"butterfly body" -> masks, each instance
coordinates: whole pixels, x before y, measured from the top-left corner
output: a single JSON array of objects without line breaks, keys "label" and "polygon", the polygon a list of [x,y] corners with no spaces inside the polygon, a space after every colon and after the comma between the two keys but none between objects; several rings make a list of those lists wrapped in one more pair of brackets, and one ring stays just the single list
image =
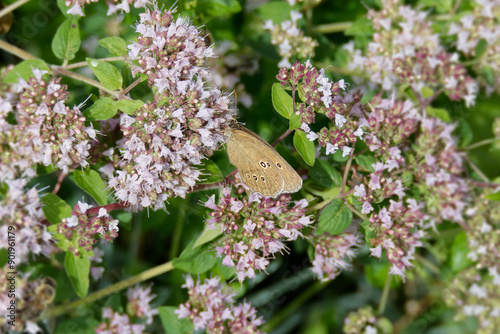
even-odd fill
[{"label": "butterfly body", "polygon": [[275,198],[284,193],[293,193],[298,191],[302,186],[302,179],[297,173],[275,149],[255,133],[234,122],[226,134],[227,139],[227,151],[230,163],[234,165],[239,171],[242,182],[254,191],[266,196]]}]

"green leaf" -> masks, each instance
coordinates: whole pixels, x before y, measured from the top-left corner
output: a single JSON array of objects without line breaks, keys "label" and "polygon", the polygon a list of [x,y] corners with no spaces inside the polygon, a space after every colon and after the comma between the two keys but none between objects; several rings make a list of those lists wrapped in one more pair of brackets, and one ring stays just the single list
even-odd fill
[{"label": "green leaf", "polygon": [[312,180],[325,187],[330,188],[336,186],[340,186],[342,182],[342,177],[338,171],[334,168],[332,164],[325,160],[321,159],[316,159],[314,166],[310,168],[309,172],[309,176],[310,176]]},{"label": "green leaf", "polygon": [[136,115],[138,110],[139,110],[144,106],[144,102],[140,100],[118,100],[113,102],[113,105],[120,110],[125,113],[129,115],[135,116]]},{"label": "green leaf", "polygon": [[76,256],[71,252],[66,252],[65,259],[65,266],[66,272],[70,280],[75,291],[80,298],[84,298],[87,294],[89,285],[90,261],[88,257],[81,254],[80,256]]},{"label": "green leaf", "polygon": [[293,142],[295,147],[303,159],[309,166],[313,166],[315,161],[315,150],[314,143],[308,140],[305,132],[301,130],[296,130],[293,138]]},{"label": "green leaf", "polygon": [[355,21],[350,27],[345,30],[344,34],[348,36],[358,36],[369,37],[373,35],[374,31],[373,24],[371,20],[364,16]]},{"label": "green leaf", "polygon": [[496,201],[500,201],[500,192],[496,192],[498,193],[489,194],[484,196],[486,199]]},{"label": "green leaf", "polygon": [[241,6],[237,0],[197,0],[197,6],[196,10],[199,14],[199,12],[203,12],[211,16],[227,16],[241,11]]},{"label": "green leaf", "polygon": [[3,78],[3,82],[7,84],[11,84],[18,83],[20,77],[26,81],[28,81],[30,77],[35,77],[33,73],[33,68],[37,68],[41,70],[46,70],[47,72],[50,68],[44,61],[40,59],[34,59],[32,60],[27,60],[23,61],[18,64]]},{"label": "green leaf", "polygon": [[127,44],[124,39],[115,36],[113,37],[107,37],[99,40],[98,43],[105,48],[112,54],[118,56],[123,56],[127,55]]},{"label": "green leaf", "polygon": [[[236,272],[236,267],[229,267],[225,265],[222,264],[223,258],[221,257],[219,258],[217,258],[217,267],[213,267],[216,268],[217,268],[220,273],[225,280],[229,280],[235,276]],[[216,270],[213,271],[217,272]]]},{"label": "green leaf", "polygon": [[364,154],[362,155],[358,155],[355,159],[357,164],[361,166],[366,169],[366,170],[371,172],[375,172],[375,170],[373,166],[372,165],[376,163],[376,159],[372,155],[368,154]]},{"label": "green leaf", "polygon": [[340,149],[333,154],[333,160],[337,162],[344,162],[348,160],[349,160],[349,155],[343,156],[344,154],[342,150]]},{"label": "green leaf", "polygon": [[[66,0],[57,0],[57,4],[62,14],[66,17],[70,17],[73,15],[67,14],[67,11],[72,7],[65,5]],[[85,10],[86,9],[82,8],[82,11],[85,12]]]},{"label": "green leaf", "polygon": [[487,83],[489,85],[493,86],[495,82],[495,76],[496,78],[495,71],[492,67],[485,65],[481,67],[480,72],[482,76]]},{"label": "green leaf", "polygon": [[426,109],[428,115],[438,118],[447,123],[449,123],[451,120],[450,116],[447,110],[442,108],[438,108],[428,107]]},{"label": "green leaf", "polygon": [[212,160],[208,159],[203,159],[201,165],[197,166],[201,173],[199,178],[203,180],[197,182],[200,184],[206,184],[218,182],[223,180],[224,178],[219,168]]},{"label": "green leaf", "polygon": [[474,55],[475,59],[478,59],[482,57],[485,53],[488,47],[488,44],[486,40],[484,39],[480,39],[477,43],[475,49],[475,53]]},{"label": "green leaf", "polygon": [[430,88],[425,86],[424,85],[421,89],[422,96],[425,98],[428,98],[434,95],[434,90],[433,90]]},{"label": "green leaf", "polygon": [[274,83],[272,87],[272,102],[273,106],[278,113],[286,119],[290,119],[293,112],[293,100],[291,96],[285,91],[279,83]]},{"label": "green leaf", "polygon": [[208,245],[203,246],[193,249],[194,242],[191,242],[181,254],[179,257],[173,260],[173,264],[174,268],[178,269],[194,274],[201,274],[206,272],[212,268],[216,263],[216,259],[214,253],[208,249]]},{"label": "green leaf", "polygon": [[465,147],[469,145],[472,142],[473,138],[473,132],[471,127],[468,123],[468,122],[463,119],[461,119],[458,124],[458,131],[460,132],[459,145],[461,147]]},{"label": "green leaf", "polygon": [[202,233],[198,238],[193,245],[192,249],[196,249],[198,247],[210,242],[215,239],[223,233],[221,229],[217,224],[217,228],[215,229],[209,229],[206,225]]},{"label": "green leaf", "polygon": [[455,272],[459,272],[473,263],[467,256],[470,252],[468,245],[466,234],[465,232],[461,232],[457,234],[452,245],[450,255],[449,262],[451,269]]},{"label": "green leaf", "polygon": [[[60,324],[59,322],[57,328],[53,334],[69,334],[67,333],[76,334],[91,334],[96,333],[96,330],[100,323],[99,321],[94,318],[88,316],[76,317],[72,316],[72,317],[62,321]],[[58,284],[59,287],[59,281]]]},{"label": "green leaf", "polygon": [[342,199],[334,199],[321,211],[318,220],[318,227],[315,232],[316,235],[321,235],[327,231],[330,235],[336,235],[342,233],[350,224],[352,220],[353,216],[352,211],[344,204]]},{"label": "green leaf", "polygon": [[177,315],[174,311],[179,308],[172,306],[159,306],[158,309],[158,313],[164,329],[167,334],[188,334],[193,333],[194,327],[193,323],[189,319],[189,317],[179,319]]},{"label": "green leaf", "polygon": [[87,62],[89,65],[92,71],[96,76],[101,84],[105,87],[110,90],[121,90],[123,82],[123,79],[118,69],[109,63],[95,59],[87,58]]},{"label": "green leaf", "polygon": [[94,170],[88,168],[84,171],[76,170],[73,173],[74,179],[78,186],[90,195],[96,200],[99,205],[104,205],[108,204],[108,192],[106,189],[106,185],[99,174]]},{"label": "green leaf", "polygon": [[59,169],[54,165],[52,164],[48,166],[45,166],[41,164],[37,164],[36,167],[36,175],[39,176],[52,173],[53,172],[57,170]]},{"label": "green leaf", "polygon": [[75,58],[75,54],[79,49],[81,44],[80,33],[78,23],[78,16],[72,16],[64,21],[58,29],[52,41],[52,50],[55,56],[60,59],[67,60],[71,60]]},{"label": "green leaf", "polygon": [[111,118],[115,116],[118,110],[113,104],[113,99],[109,97],[103,97],[98,100],[89,108],[85,110],[83,114],[87,120],[92,121],[106,120]]},{"label": "green leaf", "polygon": [[290,10],[291,8],[289,4],[284,2],[273,1],[275,2],[269,2],[262,5],[258,7],[258,12],[261,19],[265,21],[271,19],[275,24],[286,20],[290,20]]},{"label": "green leaf", "polygon": [[401,180],[402,183],[405,188],[409,188],[413,183],[414,179],[414,177],[413,173],[408,171],[404,171],[402,175]]},{"label": "green leaf", "polygon": [[[301,101],[306,101],[306,96],[303,89],[303,85],[301,84],[299,84],[297,92],[298,92],[298,95]],[[298,107],[297,110],[299,109]]]},{"label": "green leaf", "polygon": [[289,130],[294,130],[298,128],[300,128],[302,122],[301,121],[301,117],[297,113],[293,113],[292,111],[292,113],[289,120]]},{"label": "green leaf", "polygon": [[[382,259],[379,259],[371,257],[369,258],[368,263],[364,264],[364,272],[367,279],[372,285],[381,289],[383,288],[386,282],[388,274],[389,275],[393,276],[389,272],[392,265],[383,255]],[[401,280],[394,279],[392,276],[390,285],[391,288],[396,288],[401,284]]]},{"label": "green leaf", "polygon": [[64,201],[56,195],[49,193],[41,198],[41,200],[44,205],[42,208],[45,216],[50,223],[55,224],[61,223],[62,219],[71,217],[72,213],[72,208]]}]

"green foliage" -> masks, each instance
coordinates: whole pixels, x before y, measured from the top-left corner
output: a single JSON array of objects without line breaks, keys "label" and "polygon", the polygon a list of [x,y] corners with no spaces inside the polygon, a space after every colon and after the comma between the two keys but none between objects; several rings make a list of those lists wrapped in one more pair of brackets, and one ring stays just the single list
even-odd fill
[{"label": "green foliage", "polygon": [[106,120],[111,118],[115,116],[119,109],[113,104],[114,100],[109,97],[103,97],[98,100],[89,108],[85,110],[84,115],[88,121],[93,121]]},{"label": "green foliage", "polygon": [[272,100],[273,106],[278,113],[285,118],[289,120],[293,113],[293,102],[292,98],[282,87],[280,83],[274,83],[272,87]]},{"label": "green foliage", "polygon": [[93,197],[100,205],[104,205],[108,204],[108,193],[105,182],[102,179],[99,173],[89,168],[84,171],[75,170],[73,174],[75,181],[78,185],[81,188]]},{"label": "green foliage", "polygon": [[40,59],[35,59],[31,60],[27,60],[23,61],[18,64],[3,78],[3,82],[7,84],[11,84],[19,82],[19,77],[27,81],[32,77],[34,77],[33,68],[38,68],[39,70],[43,70],[48,71],[49,69],[48,65],[44,61]]},{"label": "green foliage", "polygon": [[330,235],[337,235],[341,233],[350,225],[353,218],[353,214],[351,210],[345,205],[343,199],[334,199],[321,211],[318,217],[318,226],[315,232],[316,235],[321,235],[327,231]]},{"label": "green foliage", "polygon": [[81,44],[80,33],[78,23],[78,18],[74,16],[67,19],[59,28],[56,33],[52,42],[52,50],[54,54],[57,58],[62,59],[66,61],[74,59],[76,55],[76,53],[79,49]]},{"label": "green foliage", "polygon": [[224,178],[219,168],[212,160],[208,159],[203,159],[202,164],[198,166],[199,171],[200,169],[201,174],[200,179],[201,179],[199,183],[202,184],[208,184],[218,182],[223,180]]},{"label": "green foliage", "polygon": [[316,159],[314,166],[311,167],[309,171],[309,175],[314,181],[323,186],[329,188],[336,186],[340,186],[342,183],[342,177],[338,171],[332,166],[332,164],[325,160],[321,159]]},{"label": "green foliage", "polygon": [[78,256],[75,255],[71,252],[66,252],[64,264],[67,274],[77,295],[81,298],[85,297],[88,291],[89,285],[90,261],[87,255],[82,254]]},{"label": "green foliage", "polygon": [[42,209],[47,220],[53,224],[57,224],[61,222],[63,218],[67,218],[71,217],[72,209],[67,203],[56,195],[49,193],[44,196],[41,199],[44,205]]},{"label": "green foliage", "polygon": [[212,268],[216,263],[216,259],[214,253],[210,251],[207,245],[194,248],[194,242],[191,242],[184,250],[178,258],[174,259],[173,264],[174,268],[188,272],[192,274],[202,274],[206,272]]},{"label": "green foliage", "polygon": [[315,161],[315,150],[314,143],[310,141],[306,136],[305,132],[301,130],[296,130],[294,134],[293,141],[295,147],[303,159],[309,166],[313,166]]},{"label": "green foliage", "polygon": [[87,63],[89,64],[90,68],[102,85],[106,88],[110,90],[121,90],[123,83],[123,79],[120,73],[117,68],[110,64],[106,62],[96,59],[87,58]]},{"label": "green foliage", "polygon": [[177,309],[177,307],[167,306],[161,306],[158,310],[161,321],[164,329],[167,334],[189,334],[193,332],[194,326],[192,322],[187,318],[179,319],[177,315],[173,312]]},{"label": "green foliage", "polygon": [[112,54],[118,56],[123,56],[127,55],[128,52],[127,47],[127,43],[124,39],[119,37],[114,36],[112,37],[107,37],[99,40],[99,44],[105,48]]}]

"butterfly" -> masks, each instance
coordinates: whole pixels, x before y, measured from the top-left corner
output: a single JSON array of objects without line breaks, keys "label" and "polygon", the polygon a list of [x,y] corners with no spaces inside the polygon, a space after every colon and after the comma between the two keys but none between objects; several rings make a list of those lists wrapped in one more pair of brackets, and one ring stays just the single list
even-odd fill
[{"label": "butterfly", "polygon": [[225,135],[227,138],[227,152],[230,162],[238,169],[242,182],[252,190],[265,196],[275,198],[284,193],[293,193],[299,191],[302,186],[302,179],[298,174],[278,152],[269,144],[253,132],[238,124],[236,120],[231,120],[229,124],[229,128]]}]

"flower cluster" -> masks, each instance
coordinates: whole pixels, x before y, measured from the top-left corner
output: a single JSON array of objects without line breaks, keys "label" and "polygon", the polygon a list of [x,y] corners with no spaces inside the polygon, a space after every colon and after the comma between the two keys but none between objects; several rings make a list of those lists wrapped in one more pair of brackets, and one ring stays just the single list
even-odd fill
[{"label": "flower cluster", "polygon": [[[60,84],[61,78],[52,78],[47,81],[42,76],[48,72],[34,68],[33,72],[34,76],[27,82],[21,78],[15,88],[18,92],[19,99],[0,97],[0,126],[3,130],[0,134],[0,154],[2,158],[0,165],[0,180],[14,179],[21,175],[31,177],[35,175],[34,165],[38,164],[45,166],[54,166],[66,173],[71,168],[79,165],[83,167],[88,165],[87,161],[92,140],[96,139],[96,131],[90,126],[85,126],[85,119],[76,105],[72,110],[63,103],[67,97],[67,86]],[[5,119],[10,112],[14,112],[17,124],[12,125]]]},{"label": "flower cluster", "polygon": [[[28,255],[48,254],[55,250],[52,241],[52,237],[42,222],[44,215],[41,208],[41,204],[37,190],[34,188],[24,190],[28,180],[22,179],[18,179],[4,182],[8,185],[8,190],[0,202],[0,220],[2,224],[0,227],[0,232],[3,236],[0,242],[0,249],[8,249],[10,241],[15,241],[15,250],[16,264],[19,264],[28,261]],[[15,240],[7,237],[13,234],[15,235]]]},{"label": "flower cluster", "polygon": [[429,117],[421,119],[420,132],[413,147],[414,155],[416,162],[408,166],[415,178],[415,183],[422,185],[421,189],[429,189],[421,192],[426,201],[426,210],[438,223],[444,220],[448,220],[460,223],[464,221],[463,216],[469,197],[468,185],[462,177],[463,171],[463,160],[461,155],[458,151],[456,139],[451,136],[456,126],[451,124],[447,124],[438,119]]},{"label": "flower cluster", "polygon": [[118,236],[118,220],[113,219],[108,213],[106,209],[102,207],[95,214],[87,211],[93,207],[85,202],[79,202],[74,207],[71,217],[63,219],[57,226],[57,233],[62,234],[70,243],[68,250],[78,256],[81,248],[90,252],[96,242],[101,238],[107,241],[111,241]]},{"label": "flower cluster", "polygon": [[255,270],[265,270],[269,264],[269,258],[273,257],[275,253],[287,251],[284,241],[291,241],[296,240],[298,236],[303,236],[301,230],[311,224],[310,218],[305,215],[307,200],[291,203],[291,195],[281,195],[277,200],[266,198],[259,194],[255,193],[246,194],[243,185],[239,184],[234,187],[235,196],[231,196],[231,188],[222,188],[219,204],[215,204],[215,195],[211,196],[204,205],[212,210],[210,217],[206,222],[209,229],[221,228],[226,235],[221,244],[216,247],[217,257],[223,257],[223,265],[236,268],[238,280],[242,283],[247,277],[252,279],[256,277]]},{"label": "flower cluster", "polygon": [[211,73],[210,79],[215,86],[225,91],[236,91],[238,99],[237,102],[248,108],[252,105],[252,97],[246,92],[245,87],[241,80],[241,75],[253,75],[256,71],[258,67],[257,59],[248,54],[245,54],[241,52],[237,52],[237,48],[236,44],[230,41],[221,41],[223,42],[218,42],[214,49],[214,53],[216,57],[212,58],[210,63]]},{"label": "flower cluster", "polygon": [[[12,330],[12,326],[8,322],[14,320],[16,331],[26,333],[39,333],[43,330],[37,324],[41,315],[49,308],[55,296],[56,281],[50,277],[46,277],[29,280],[31,274],[18,273],[13,282],[7,278],[12,277],[12,270],[6,266],[0,269],[0,306],[4,311],[5,316],[0,317],[0,331],[6,333]],[[11,300],[12,291],[15,291],[15,301],[13,310]]]},{"label": "flower cluster", "polygon": [[344,321],[343,332],[347,334],[387,334],[392,333],[392,327],[391,322],[386,318],[376,316],[371,306],[367,306],[359,309],[348,314]]},{"label": "flower cluster", "polygon": [[117,198],[135,208],[150,207],[157,209],[164,208],[164,201],[171,196],[184,197],[200,178],[200,171],[192,165],[200,164],[204,157],[212,155],[214,151],[224,139],[223,133],[227,127],[227,121],[230,117],[228,97],[215,88],[206,89],[203,83],[204,79],[208,79],[209,73],[202,65],[206,63],[206,58],[212,56],[212,49],[206,46],[199,30],[181,17],[174,19],[171,11],[146,10],[136,28],[139,34],[138,41],[130,45],[129,57],[137,62],[132,67],[132,74],[144,73],[156,93],[154,102],[147,103],[132,116],[122,114],[120,126],[124,136],[120,146],[122,157],[115,174],[112,163],[100,170],[110,178],[109,184],[114,190]]},{"label": "flower cluster", "polygon": [[[498,27],[500,23],[500,2],[492,0],[477,0],[472,2],[472,11],[461,17],[459,21],[450,23],[448,34],[456,36],[456,48],[466,56],[478,59],[477,63],[474,66],[477,71],[492,71],[492,75],[491,82],[486,82],[489,91],[500,89],[500,81],[498,78],[500,62],[496,56],[500,51],[500,31]],[[486,42],[484,46],[478,48],[478,44]],[[481,55],[476,53],[481,51]]]},{"label": "flower cluster", "polygon": [[295,11],[290,12],[291,19],[275,25],[272,20],[265,21],[264,29],[270,31],[271,35],[271,44],[280,46],[278,52],[283,59],[279,62],[278,67],[283,68],[290,68],[291,64],[290,59],[294,57],[297,58],[307,58],[314,55],[314,48],[319,44],[309,36],[304,36],[304,34],[298,27],[297,22],[302,16],[302,14]]},{"label": "flower cluster", "polygon": [[417,247],[422,247],[422,240],[425,235],[422,227],[425,216],[420,207],[414,199],[408,199],[408,204],[404,206],[403,202],[390,200],[390,207],[382,207],[378,213],[372,213],[369,217],[368,224],[365,225],[365,230],[369,232],[373,232],[377,235],[370,240],[372,248],[370,248],[371,255],[376,257],[381,258],[382,254],[382,249],[386,250],[386,257],[392,265],[390,271],[391,274],[405,278],[405,273],[406,269],[412,267],[411,262]]},{"label": "flower cluster", "polygon": [[[151,285],[146,288],[141,288],[140,286],[136,286],[127,290],[128,303],[126,308],[127,312],[125,315],[114,311],[109,307],[104,307],[102,310],[102,317],[105,321],[98,326],[95,333],[104,334],[113,334],[117,333],[132,334],[143,333],[148,325],[152,323],[152,317],[158,313],[158,309],[154,309],[148,304],[157,296],[151,293]],[[131,317],[136,320],[132,321]]]},{"label": "flower cluster", "polygon": [[[108,6],[108,10],[107,15],[109,16],[114,14],[120,11],[128,13],[130,12],[130,5],[134,5],[135,8],[140,8],[145,7],[150,4],[152,4],[152,0],[121,0],[120,4],[118,0],[106,0],[106,5]],[[65,5],[69,8],[66,13],[72,15],[85,16],[83,9],[84,7],[92,2],[98,2],[98,0],[65,0]]]},{"label": "flower cluster", "polygon": [[262,318],[258,318],[256,309],[249,303],[245,302],[242,304],[234,305],[234,295],[224,291],[224,286],[219,282],[219,278],[205,279],[203,285],[198,278],[196,284],[190,276],[186,276],[186,283],[181,287],[188,288],[189,300],[180,306],[175,312],[180,319],[188,317],[194,324],[195,330],[206,329],[207,333],[213,334],[232,333],[238,334],[253,333],[263,333],[257,328],[265,322]]},{"label": "flower cluster", "polygon": [[[358,92],[350,92],[343,97],[342,91],[346,89],[347,85],[343,80],[336,82],[331,82],[329,78],[325,75],[324,69],[318,70],[307,61],[304,65],[297,61],[290,69],[282,68],[276,77],[283,87],[291,89],[295,92],[300,88],[300,94],[303,99],[303,103],[300,103],[296,112],[300,117],[302,124],[301,129],[307,133],[307,138],[311,141],[318,139],[319,144],[326,149],[326,154],[332,154],[341,149],[344,157],[349,155],[352,150],[350,145],[356,142],[357,138],[361,138],[364,132],[357,118],[360,114],[359,107],[361,96]],[[322,114],[329,118],[335,127],[329,128],[325,127],[316,133],[309,128],[309,124],[315,123],[315,113]]]},{"label": "flower cluster", "polygon": [[337,236],[323,235],[316,240],[314,257],[312,270],[322,282],[332,280],[342,272],[342,270],[351,270],[351,261],[356,257],[358,250],[362,245],[363,237],[359,232],[356,231],[351,233],[344,233]]},{"label": "flower cluster", "polygon": [[465,68],[458,63],[458,56],[447,53],[439,43],[439,38],[428,21],[426,12],[417,11],[408,6],[400,5],[398,0],[382,0],[383,9],[378,11],[370,10],[367,17],[373,22],[374,33],[373,40],[364,51],[355,48],[353,42],[348,43],[345,48],[351,56],[351,60],[347,67],[352,70],[357,70],[368,73],[370,82],[378,84],[386,91],[392,91],[396,85],[409,85],[416,96],[424,99],[423,89],[429,89],[437,93],[443,91],[453,100],[465,99],[467,106],[474,105],[477,94],[477,82],[468,75]]},{"label": "flower cluster", "polygon": [[498,292],[500,288],[500,273],[494,269],[489,271],[489,274],[481,275],[476,268],[470,267],[460,272],[449,284],[447,288],[443,293],[443,298],[447,305],[457,309],[455,316],[455,321],[459,321],[471,316],[477,317],[479,324],[476,333],[483,334],[496,333],[500,325],[500,306],[498,302]]},{"label": "flower cluster", "polygon": [[390,170],[401,166],[403,162],[400,154],[401,150],[397,147],[403,144],[408,144],[408,138],[418,129],[419,121],[418,111],[409,100],[404,101],[391,99],[384,99],[379,94],[369,102],[370,112],[366,114],[366,121],[361,122],[366,126],[367,132],[365,141],[371,151],[381,155],[384,159]]},{"label": "flower cluster", "polygon": [[469,229],[467,232],[467,238],[469,249],[468,258],[476,263],[476,268],[488,269],[493,276],[498,277],[500,285],[500,274],[492,274],[495,273],[500,273],[500,254],[498,251],[498,245],[500,245],[500,206],[491,201],[487,201],[480,197],[475,202],[473,206],[466,210],[467,222]]}]

